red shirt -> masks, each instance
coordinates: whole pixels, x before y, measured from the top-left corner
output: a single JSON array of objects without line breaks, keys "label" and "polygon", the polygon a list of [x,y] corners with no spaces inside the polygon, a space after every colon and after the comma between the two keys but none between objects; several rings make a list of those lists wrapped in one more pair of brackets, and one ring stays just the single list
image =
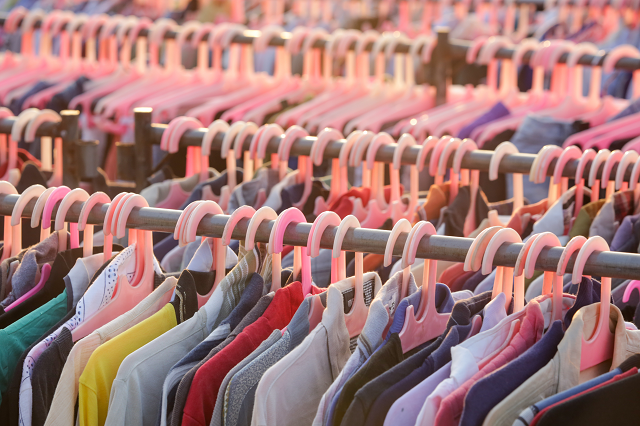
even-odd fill
[{"label": "red shirt", "polygon": [[287,326],[303,299],[301,282],[294,282],[276,292],[273,300],[262,316],[255,322],[247,327],[228,345],[199,368],[191,385],[183,413],[182,426],[209,426],[220,386],[227,373],[241,361],[248,356],[276,329],[281,329]]}]

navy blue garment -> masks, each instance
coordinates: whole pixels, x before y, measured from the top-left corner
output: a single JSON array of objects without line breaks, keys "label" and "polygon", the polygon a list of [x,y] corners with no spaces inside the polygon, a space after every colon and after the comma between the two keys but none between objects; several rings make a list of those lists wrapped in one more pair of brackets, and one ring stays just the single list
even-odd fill
[{"label": "navy blue garment", "polygon": [[86,83],[90,82],[91,80],[85,76],[81,76],[60,92],[55,94],[49,101],[47,104],[47,108],[55,111],[59,113],[63,110],[68,109],[70,103],[73,98],[84,93],[86,89]]},{"label": "navy blue garment", "polygon": [[[457,301],[453,307],[445,332],[428,346],[372,380],[357,391],[354,398],[345,415],[341,424],[346,425],[363,425],[368,422],[375,403],[380,395],[389,388],[403,379],[409,374],[422,365],[424,360],[434,351],[438,348],[451,328],[455,326],[469,326],[473,316],[480,313],[491,299],[491,292],[488,291],[467,299]],[[403,310],[397,309],[395,316],[397,317]],[[384,422],[384,416],[382,416],[381,422]]]},{"label": "navy blue garment", "polygon": [[632,100],[629,105],[617,114],[606,120],[609,122],[623,118],[636,113],[640,112],[640,98]]},{"label": "navy blue garment", "polygon": [[600,302],[600,292],[601,284],[596,280],[584,277],[583,277],[578,290],[574,304],[566,313],[563,321],[565,328],[568,328],[571,323],[573,317],[577,311],[583,307],[591,304]]},{"label": "navy blue garment", "polygon": [[53,86],[53,84],[49,82],[45,81],[38,81],[34,86],[21,96],[13,99],[10,103],[8,107],[13,113],[14,115],[18,115],[22,110],[22,106],[24,102],[27,98]]},{"label": "navy blue garment", "polygon": [[522,384],[543,367],[554,357],[557,351],[557,347],[564,335],[563,327],[560,321],[555,321],[541,339],[513,361],[476,382],[469,390],[464,401],[464,407],[459,426],[481,426],[485,418],[492,409]]},{"label": "navy blue garment", "polygon": [[[313,222],[316,216],[313,213],[315,206],[315,199],[319,196],[326,200],[329,194],[329,190],[320,180],[313,180],[310,194],[301,210],[302,210],[308,222]],[[281,193],[281,204],[280,208],[277,212],[278,214],[287,209],[293,206],[293,204],[300,201],[302,197],[304,189],[304,183],[295,184],[283,189]]]},{"label": "navy blue garment", "polygon": [[[401,380],[391,386],[380,395],[375,401],[365,424],[376,424],[383,425],[386,416],[393,403],[418,384],[448,363],[451,359],[451,348],[466,340],[472,327],[472,324],[452,326],[445,338],[441,336],[437,339],[441,342],[437,349],[426,356],[422,355],[422,365],[410,371],[408,367],[400,373],[407,373]],[[420,359],[422,351],[412,357],[416,364]],[[403,363],[398,364],[398,367],[402,367]]]},{"label": "navy blue garment", "polygon": [[484,125],[502,118],[509,115],[510,113],[509,109],[501,102],[497,102],[491,109],[470,123],[465,126],[460,130],[458,134],[458,138],[462,139],[469,138],[474,130],[478,127]]},{"label": "navy blue garment", "polygon": [[477,287],[489,274],[485,275],[482,274],[482,270],[478,270],[476,273],[466,280],[462,287],[462,290],[468,290],[472,292],[474,292]]}]

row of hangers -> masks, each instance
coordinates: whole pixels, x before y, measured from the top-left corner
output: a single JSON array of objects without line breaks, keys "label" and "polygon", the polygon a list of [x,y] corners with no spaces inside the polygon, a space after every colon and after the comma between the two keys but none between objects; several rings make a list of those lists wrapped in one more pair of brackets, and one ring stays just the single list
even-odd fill
[{"label": "row of hangers", "polygon": [[[20,230],[19,224],[26,205],[33,199],[37,200],[31,216],[32,226],[42,226],[44,239],[50,231],[54,206],[59,202],[54,229],[59,234],[61,250],[66,248],[65,218],[70,207],[76,202],[83,203],[78,223],[70,223],[70,248],[78,248],[79,230],[84,232],[84,256],[91,255],[93,226],[87,223],[89,212],[98,205],[109,203],[103,223],[105,235],[104,260],[111,257],[112,236],[124,237],[128,218],[134,208],[149,206],[141,196],[133,193],[121,193],[112,201],[103,193],[88,194],[85,190],[62,187],[46,189],[34,186],[20,195],[12,211],[12,229],[6,228],[4,239]],[[225,271],[225,255],[234,229],[240,220],[249,219],[244,244],[247,251],[254,248],[257,228],[265,221],[274,221],[266,248],[273,256],[273,277],[271,291],[281,289],[280,274],[285,231],[291,224],[307,223],[301,211],[293,207],[278,215],[268,206],[257,210],[245,205],[228,218],[221,238],[207,238],[214,255],[212,269]],[[346,268],[342,243],[348,230],[361,228],[358,219],[351,215],[341,220],[334,212],[328,211],[320,214],[313,223],[306,246],[294,248],[294,277],[300,277],[305,292],[309,293],[312,283],[310,258],[319,255],[321,237],[329,226],[336,227],[332,253],[331,284],[344,279]],[[136,244],[135,251],[136,272],[129,281],[124,274],[119,278],[118,289],[110,301],[100,308],[100,321],[116,316],[132,307],[153,290],[154,273],[151,231],[131,229],[129,233],[129,245]],[[437,313],[435,306],[436,260],[425,259],[421,290],[423,302],[415,313],[412,305],[407,308],[405,323],[400,334],[404,353],[441,334],[446,326],[447,314]],[[546,247],[562,247],[557,237],[548,231],[530,239],[522,246],[514,266],[498,266],[492,294],[492,299],[504,292],[508,309],[513,296],[515,312],[524,308],[524,277],[531,277],[542,249]],[[562,279],[572,254],[578,253],[573,269],[572,282],[580,283],[588,257],[595,251],[609,251],[608,244],[600,237],[575,237],[565,247],[555,272],[545,271],[543,294],[553,298],[552,317],[558,320],[562,313]],[[430,222],[420,221],[412,227],[408,220],[402,218],[391,230],[384,253],[385,267],[391,263],[396,243],[402,233],[407,233],[402,256],[402,295],[407,297],[410,268],[415,263],[418,246],[424,238],[437,234]],[[512,229],[493,225],[472,241],[464,263],[464,271],[481,271],[488,275],[493,268],[496,252],[504,243],[522,243],[520,236]],[[613,335],[608,327],[609,303],[602,305],[595,333],[583,342],[581,369],[586,369],[612,357]],[[195,241],[198,227],[206,216],[223,214],[222,208],[212,201],[196,201],[182,211],[175,227],[174,236],[182,245]],[[363,278],[363,254],[359,252],[355,256],[354,303],[345,319],[350,336],[358,336],[364,325],[368,311],[364,301]],[[97,312],[92,312],[73,332],[74,341],[84,337],[94,324]],[[309,315],[312,327],[320,321],[323,307],[317,294]],[[208,294],[198,296],[198,307],[204,305],[223,276],[216,273],[216,282]],[[610,278],[602,277],[602,300],[610,300]],[[16,194],[13,186],[4,180],[0,185],[0,194]]]}]

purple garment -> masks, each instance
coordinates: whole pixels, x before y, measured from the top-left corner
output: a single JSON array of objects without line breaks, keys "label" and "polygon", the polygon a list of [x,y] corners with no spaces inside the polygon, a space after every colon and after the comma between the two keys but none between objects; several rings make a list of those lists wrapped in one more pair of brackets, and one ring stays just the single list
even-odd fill
[{"label": "purple garment", "polygon": [[471,133],[478,127],[499,119],[509,115],[511,113],[502,102],[497,102],[491,109],[481,116],[461,129],[458,135],[459,138],[462,139],[470,137]]},{"label": "purple garment", "polygon": [[463,285],[461,290],[467,290],[471,291],[475,293],[475,291],[478,286],[489,274],[485,275],[483,275],[481,270],[478,270],[477,272],[468,279],[466,281]]},{"label": "purple garment", "polygon": [[[414,307],[414,312],[418,310],[421,298],[421,290],[414,293],[401,300],[395,312],[394,318],[384,342],[388,340],[393,333],[399,333],[403,328],[406,312],[406,310],[410,305]],[[451,312],[454,305],[454,301],[451,295],[450,289],[445,285],[437,282],[435,293],[435,304],[437,312],[442,313],[447,313]]]},{"label": "purple garment", "polygon": [[621,111],[617,114],[607,120],[607,122],[611,122],[628,116],[640,112],[640,98],[632,100],[626,108]]},{"label": "purple garment", "polygon": [[481,426],[488,413],[500,402],[549,362],[556,354],[558,345],[564,336],[564,332],[560,321],[555,321],[543,337],[520,356],[503,367],[476,382],[469,390],[464,401],[464,407],[459,426]]},{"label": "purple garment", "polygon": [[578,290],[574,304],[566,313],[563,321],[565,328],[569,328],[573,317],[577,311],[583,307],[591,304],[600,302],[601,284],[596,280],[584,277],[583,277]]},{"label": "purple garment", "polygon": [[611,243],[611,251],[633,253],[637,253],[638,249],[638,245],[640,242],[640,222],[638,219],[640,218],[640,214],[636,215],[625,217],[617,230]]}]

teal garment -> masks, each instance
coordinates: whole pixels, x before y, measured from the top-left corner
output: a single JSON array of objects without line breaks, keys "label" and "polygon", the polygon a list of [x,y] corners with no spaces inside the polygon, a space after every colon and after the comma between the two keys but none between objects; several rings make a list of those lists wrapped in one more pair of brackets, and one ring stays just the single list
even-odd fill
[{"label": "teal garment", "polygon": [[17,364],[23,352],[63,318],[67,311],[67,292],[66,288],[61,294],[27,315],[3,329],[0,329],[0,404],[2,401],[2,395],[6,390],[13,375]]}]

